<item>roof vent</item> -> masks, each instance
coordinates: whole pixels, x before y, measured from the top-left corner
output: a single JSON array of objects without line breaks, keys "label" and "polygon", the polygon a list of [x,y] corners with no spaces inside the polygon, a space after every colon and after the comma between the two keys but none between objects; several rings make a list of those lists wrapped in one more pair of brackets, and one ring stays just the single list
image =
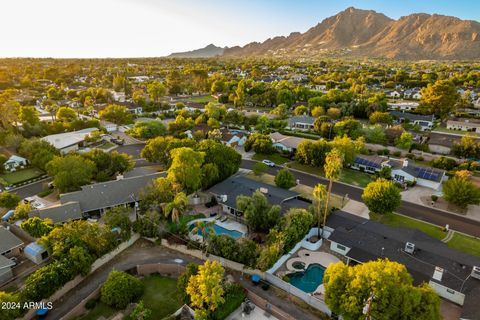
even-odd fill
[{"label": "roof vent", "polygon": [[222,202],[226,202],[227,200],[227,195],[220,195],[220,198]]},{"label": "roof vent", "polygon": [[433,276],[432,278],[438,281],[441,281],[442,279],[443,274],[444,270],[443,268],[436,266],[434,272]]},{"label": "roof vent", "polygon": [[413,254],[415,250],[415,244],[408,242],[405,245],[405,249],[404,251],[410,254]]},{"label": "roof vent", "polygon": [[474,266],[471,273],[471,277],[475,278],[480,280],[480,267],[478,266]]}]

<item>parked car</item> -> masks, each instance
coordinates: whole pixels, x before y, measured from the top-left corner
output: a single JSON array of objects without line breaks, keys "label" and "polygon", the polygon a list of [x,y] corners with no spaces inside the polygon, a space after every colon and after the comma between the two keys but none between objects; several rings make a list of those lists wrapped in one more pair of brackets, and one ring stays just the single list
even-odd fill
[{"label": "parked car", "polygon": [[275,167],[275,163],[269,160],[265,159],[261,162],[270,167]]},{"label": "parked car", "polygon": [[124,145],[124,141],[119,139],[112,138],[110,141],[115,144],[120,145]]}]

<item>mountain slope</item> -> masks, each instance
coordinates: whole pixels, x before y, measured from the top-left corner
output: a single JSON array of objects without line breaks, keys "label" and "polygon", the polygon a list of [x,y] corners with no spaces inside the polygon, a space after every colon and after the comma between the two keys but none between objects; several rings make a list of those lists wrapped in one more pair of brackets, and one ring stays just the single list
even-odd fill
[{"label": "mountain slope", "polygon": [[262,43],[254,42],[242,47],[233,47],[225,50],[223,54],[227,56],[278,55],[296,55],[311,56],[331,51],[335,52],[341,50],[343,54],[405,59],[480,59],[480,23],[447,16],[422,14],[414,14],[394,20],[372,10],[361,10],[350,7],[334,16],[328,18],[304,33],[293,33],[286,37],[277,37],[269,39]]},{"label": "mountain slope", "polygon": [[182,52],[174,53],[171,54],[167,57],[176,58],[208,58],[218,56],[223,54],[225,49],[220,47],[218,47],[212,44],[209,45],[203,48],[186,52]]}]

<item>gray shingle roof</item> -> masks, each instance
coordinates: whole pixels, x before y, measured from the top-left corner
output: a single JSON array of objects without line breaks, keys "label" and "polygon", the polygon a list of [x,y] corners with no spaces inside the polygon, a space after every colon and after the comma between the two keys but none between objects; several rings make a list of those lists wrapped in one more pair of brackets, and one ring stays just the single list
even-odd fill
[{"label": "gray shingle roof", "polygon": [[287,119],[289,126],[291,126],[295,124],[296,123],[300,123],[313,125],[315,121],[315,118],[305,115],[301,115],[303,116],[294,116]]},{"label": "gray shingle roof", "polygon": [[265,194],[270,204],[277,205],[281,205],[286,200],[296,198],[299,194],[291,191],[263,183],[240,176],[234,176],[223,181],[209,189],[209,192],[215,195],[227,195],[227,200],[225,204],[232,208],[236,208],[236,199],[238,195],[250,196],[258,189],[264,188],[269,191]]},{"label": "gray shingle roof", "polygon": [[391,111],[390,113],[394,118],[401,119],[401,118],[410,120],[411,121],[420,121],[433,122],[434,120],[434,115],[422,115],[404,112],[396,111]]},{"label": "gray shingle roof", "polygon": [[[446,244],[415,229],[405,228],[395,228],[372,221],[340,211],[337,211],[328,218],[327,225],[335,230],[328,239],[353,249],[347,255],[358,261],[363,262],[385,257],[405,265],[418,284],[426,279],[431,280],[436,266],[444,269],[441,284],[459,292],[463,285],[463,293],[467,294],[472,289],[480,286],[480,281],[470,278],[463,284],[463,280],[467,279],[472,270],[472,266],[480,266],[480,259],[449,248]],[[406,241],[415,244],[415,254],[411,255],[404,252]]]},{"label": "gray shingle roof", "polygon": [[15,265],[15,263],[11,260],[2,255],[0,255],[0,270],[6,268],[11,267]]},{"label": "gray shingle roof", "polygon": [[137,176],[114,181],[111,181],[84,186],[78,191],[60,195],[60,200],[63,205],[69,202],[78,202],[83,213],[110,207],[112,207],[131,202],[138,199],[139,191],[153,180],[163,175],[162,173],[154,173],[141,176]]},{"label": "gray shingle roof", "polygon": [[23,241],[17,237],[12,233],[8,230],[2,226],[0,226],[0,254],[2,254],[17,247],[22,245]]},{"label": "gray shingle roof", "polygon": [[42,219],[48,218],[52,219],[54,223],[61,223],[73,220],[82,219],[82,213],[79,202],[67,202],[67,203],[55,205],[53,206],[41,209],[32,210],[29,214],[30,217],[38,217]]}]

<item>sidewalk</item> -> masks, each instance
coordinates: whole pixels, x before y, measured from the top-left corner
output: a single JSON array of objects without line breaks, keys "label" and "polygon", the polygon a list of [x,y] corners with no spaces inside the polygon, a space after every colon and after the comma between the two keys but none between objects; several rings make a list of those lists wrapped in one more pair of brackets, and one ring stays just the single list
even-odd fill
[{"label": "sidewalk", "polygon": [[359,216],[366,219],[370,219],[369,214],[369,210],[365,204],[361,202],[349,199],[347,203],[342,209],[342,211],[348,212],[348,213]]}]

